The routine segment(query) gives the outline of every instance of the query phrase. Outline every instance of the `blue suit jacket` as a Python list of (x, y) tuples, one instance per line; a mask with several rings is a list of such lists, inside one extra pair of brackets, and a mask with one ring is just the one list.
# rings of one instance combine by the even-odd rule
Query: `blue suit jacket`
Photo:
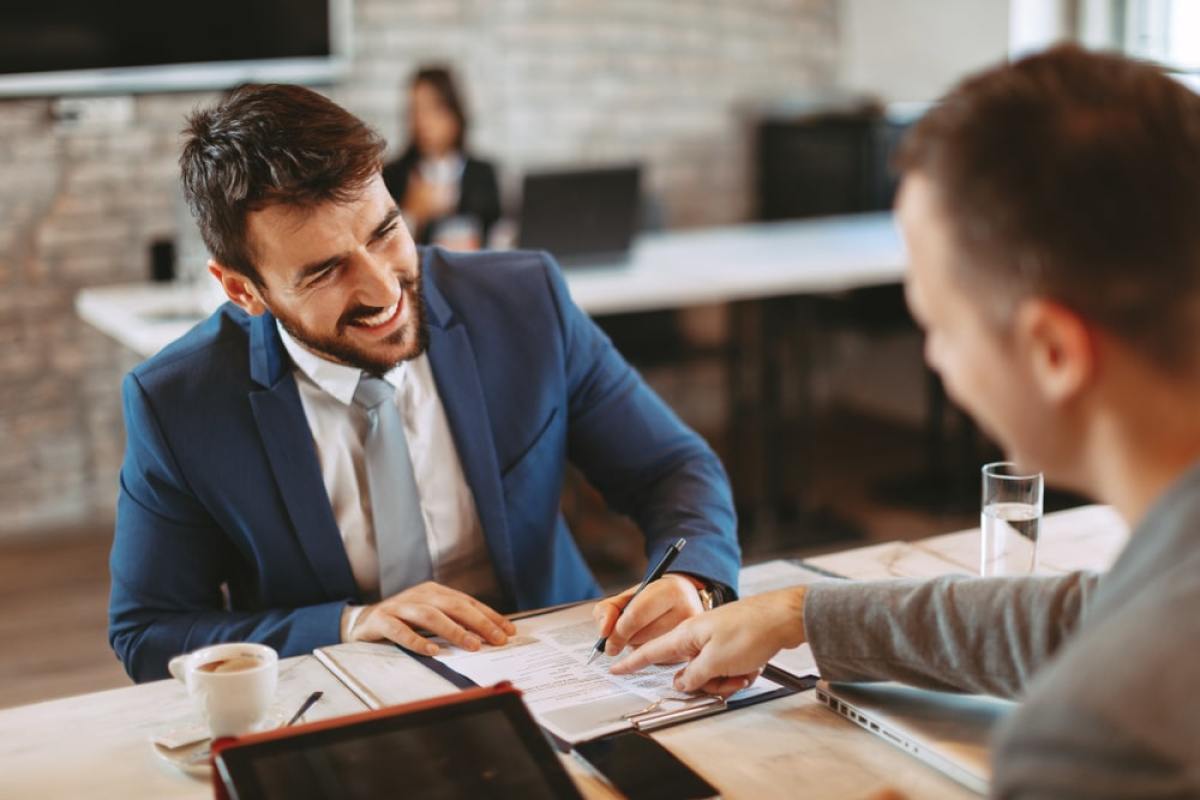
[[(341, 612), (347, 602), (361, 602), (327, 495), (289, 359), (270, 315), (251, 317), (229, 304), (128, 375), (122, 385), (128, 444), (121, 473), (115, 539), (111, 556), (110, 642), (135, 681), (165, 677), (169, 657), (210, 643), (237, 640), (263, 641), (287, 657), (338, 642)], [(422, 252), (431, 366), (509, 611), (594, 597), (599, 590), (565, 524), (558, 505), (567, 459), (579, 467), (613, 507), (632, 516), (646, 534), (648, 556), (653, 560), (679, 535), (690, 542), (673, 567), (735, 588), (739, 554), (727, 477), (714, 453), (666, 407), (571, 300), (555, 263), (541, 253), (455, 255), (433, 248)]]

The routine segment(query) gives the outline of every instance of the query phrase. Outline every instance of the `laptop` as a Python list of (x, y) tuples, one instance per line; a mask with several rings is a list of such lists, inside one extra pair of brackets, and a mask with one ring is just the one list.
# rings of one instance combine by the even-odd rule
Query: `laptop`
[(544, 249), (553, 254), (564, 267), (620, 264), (627, 261), (638, 225), (640, 190), (640, 166), (630, 165), (526, 174), (524, 179), (519, 230), (517, 244), (520, 249)]
[(817, 699), (842, 716), (912, 755), (975, 792), (986, 795), (990, 782), (990, 740), (993, 730), (1015, 707), (1015, 703), (997, 698), (925, 690), (894, 683), (848, 684), (820, 681), (816, 689)]

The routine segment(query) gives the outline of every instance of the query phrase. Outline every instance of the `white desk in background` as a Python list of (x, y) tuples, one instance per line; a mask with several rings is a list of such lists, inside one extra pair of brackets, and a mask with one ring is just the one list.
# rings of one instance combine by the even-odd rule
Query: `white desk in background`
[(569, 270), (566, 277), (574, 299), (588, 314), (596, 315), (679, 308), (689, 306), (803, 294), (830, 294), (860, 288), (894, 284), (902, 281), (907, 257), (890, 211), (806, 220), (752, 224), (641, 236), (627, 265)]
[[(887, 542), (806, 559), (803, 563), (822, 571), (858, 580), (882, 580), (896, 578), (929, 578), (949, 574), (978, 575), (980, 545), (978, 528), (909, 542)], [(1125, 523), (1110, 506), (1089, 505), (1045, 515), (1041, 525), (1037, 553), (1037, 574), (1052, 575), (1078, 570), (1104, 571), (1110, 565), (1128, 540), (1129, 532)]]
[[(639, 238), (627, 263), (566, 270), (566, 279), (576, 304), (592, 315), (671, 309), (707, 304), (805, 294), (830, 294), (858, 288), (894, 284), (902, 280), (907, 260), (890, 211), (798, 221), (752, 224), (674, 232), (648, 234)], [(145, 358), (150, 356), (193, 326), (211, 310), (212, 302), (203, 300), (207, 293), (186, 285), (141, 283), (83, 289), (76, 297), (76, 309), (81, 318)]]
[[(593, 316), (672, 309), (738, 301), (778, 301), (737, 305), (733, 328), (736, 346), (729, 348), (727, 362), (731, 436), (730, 463), (740, 510), (757, 512), (756, 526), (770, 529), (770, 520), (783, 502), (804, 499), (787, 496), (783, 482), (783, 451), (778, 431), (784, 424), (782, 373), (791, 375), (793, 386), (807, 387), (806, 358), (788, 350), (781, 334), (796, 328), (804, 331), (797, 341), (807, 342), (804, 316), (782, 298), (836, 294), (850, 290), (898, 284), (903, 278), (907, 256), (890, 211), (793, 221), (751, 224), (642, 235), (625, 263), (565, 270), (565, 276), (575, 302)], [(185, 333), (220, 303), (208, 287), (144, 283), (83, 289), (75, 298), (79, 317), (145, 358)], [(786, 365), (777, 362), (779, 352), (793, 353)], [(798, 452), (790, 452), (792, 462), (802, 460)]]
[[(725, 798), (864, 798), (885, 787), (899, 788), (913, 798), (971, 798), (972, 793), (929, 767), (824, 708), (807, 692), (655, 732), (654, 737), (717, 787)], [(160, 800), (212, 798), (211, 785), (177, 771), (153, 753), (148, 737), (188, 717), (188, 701), (181, 683), (167, 680), (0, 711), (0, 797), (151, 799)], [(1058, 570), (1105, 567), (1128, 534), (1122, 521), (1108, 509), (1094, 506), (1045, 516), (1043, 541)], [(942, 560), (939, 568), (925, 562), (924, 573), (962, 572), (951, 560), (975, 531), (930, 538), (915, 544)], [(316, 671), (313, 678), (326, 691), (341, 691), (330, 674), (316, 668), (316, 659), (307, 656), (282, 662), (289, 672)], [(823, 565), (869, 565), (880, 560), (870, 556), (871, 547), (810, 560)], [(570, 767), (587, 798), (610, 798), (615, 795), (576, 767)], [(307, 687), (297, 684), (283, 705), (294, 708)]]

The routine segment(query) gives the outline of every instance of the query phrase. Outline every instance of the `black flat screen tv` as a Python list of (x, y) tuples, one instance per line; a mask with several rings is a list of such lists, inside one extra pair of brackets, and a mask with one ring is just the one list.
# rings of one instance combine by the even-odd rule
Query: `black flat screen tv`
[(192, 90), (224, 88), (247, 82), (331, 83), (343, 73), (350, 53), (350, 0), (18, 0), (0, 2), (0, 96), (32, 96)]

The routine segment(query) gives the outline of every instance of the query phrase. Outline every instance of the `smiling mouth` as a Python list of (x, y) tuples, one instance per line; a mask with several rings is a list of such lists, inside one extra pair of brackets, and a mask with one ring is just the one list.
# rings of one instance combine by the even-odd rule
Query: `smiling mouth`
[(400, 299), (395, 303), (370, 316), (360, 317), (348, 323), (348, 325), (369, 331), (388, 326), (399, 314), (404, 304), (406, 294), (402, 288)]

